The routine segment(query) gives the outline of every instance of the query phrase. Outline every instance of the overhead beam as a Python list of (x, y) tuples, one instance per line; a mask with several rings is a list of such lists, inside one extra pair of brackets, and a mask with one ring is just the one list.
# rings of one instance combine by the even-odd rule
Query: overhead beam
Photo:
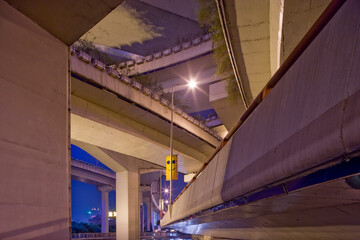
[(70, 0), (53, 1), (33, 0), (29, 1), (17, 0), (6, 0), (8, 3), (21, 12), (61, 41), (68, 45), (70, 45), (80, 38), (84, 34), (88, 31), (123, 1), (124, 0), (78, 0), (74, 1)]

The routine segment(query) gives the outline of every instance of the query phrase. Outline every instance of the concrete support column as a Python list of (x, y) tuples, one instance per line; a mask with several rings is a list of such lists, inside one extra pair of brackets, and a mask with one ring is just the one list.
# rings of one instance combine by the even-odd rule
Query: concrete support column
[(152, 217), (151, 206), (152, 205), (151, 198), (148, 198), (147, 201), (146, 205), (147, 207), (147, 214), (146, 212), (147, 220), (147, 230), (148, 232), (152, 231), (151, 226)]
[(125, 240), (140, 239), (140, 221), (139, 216), (140, 212), (139, 195), (139, 174), (136, 172), (126, 171), (116, 173), (116, 211), (117, 215), (116, 226), (116, 240)]
[(155, 225), (154, 227), (153, 217), (154, 211), (151, 196), (150, 199), (150, 217), (149, 215), (150, 219), (150, 226), (151, 226), (150, 230), (153, 231), (154, 231), (154, 229)]
[(143, 196), (143, 192), (139, 192), (139, 196), (140, 210), (139, 214), (140, 228), (140, 232), (142, 233), (144, 232), (145, 220), (144, 221), (145, 217), (144, 208)]
[[(68, 64), (68, 47), (25, 15), (30, 15), (19, 12), (6, 1), (0, 1), (0, 150), (0, 239), (43, 239), (60, 240), (69, 239), (70, 211), (70, 126), (69, 120), (70, 112), (70, 78)], [(38, 9), (36, 15), (46, 18), (46, 13)], [(26, 9), (37, 6), (33, 1)], [(57, 25), (59, 30), (63, 23), (62, 18)], [(55, 2), (48, 2), (49, 6), (55, 6)], [(58, 2), (63, 8), (67, 3)], [(73, 13), (80, 14), (77, 10)]]
[(105, 185), (97, 187), (99, 188), (96, 189), (101, 192), (101, 232), (104, 233), (108, 233), (109, 231), (109, 223), (108, 219), (109, 205), (109, 193), (112, 189), (111, 186)]
[(140, 227), (141, 235), (144, 231), (144, 205), (145, 204), (141, 203), (140, 208)]

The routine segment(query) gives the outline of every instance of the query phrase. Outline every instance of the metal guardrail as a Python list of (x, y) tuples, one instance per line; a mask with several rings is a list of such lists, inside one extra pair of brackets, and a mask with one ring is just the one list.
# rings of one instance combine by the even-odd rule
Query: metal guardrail
[(108, 240), (112, 239), (116, 239), (116, 233), (74, 233), (70, 235), (72, 239), (76, 239), (81, 240), (81, 239), (85, 240), (98, 239)]
[(177, 232), (158, 232), (150, 233), (144, 232), (146, 233), (142, 233), (142, 234), (140, 237), (141, 240), (152, 239), (166, 240), (171, 239), (184, 239), (182, 240), (188, 239), (192, 239), (192, 235), (188, 234), (181, 233)]
[[(192, 239), (192, 235), (175, 232), (162, 232), (148, 233), (146, 232), (141, 234), (140, 238), (141, 240), (152, 239), (159, 239), (163, 240), (172, 239), (184, 239), (182, 240), (188, 239)], [(111, 240), (116, 239), (116, 233), (112, 232), (113, 233), (75, 233), (71, 234), (71, 238), (73, 239), (82, 240), (98, 240), (96, 239)]]

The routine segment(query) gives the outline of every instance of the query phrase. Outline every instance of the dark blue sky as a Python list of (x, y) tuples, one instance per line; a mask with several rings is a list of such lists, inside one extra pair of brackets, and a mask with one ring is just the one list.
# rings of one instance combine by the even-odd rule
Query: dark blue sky
[[(101, 193), (97, 190), (97, 186), (73, 180), (71, 182), (71, 198), (72, 220), (82, 222), (88, 222), (89, 218), (89, 212), (91, 208), (101, 208)], [(84, 161), (103, 168), (111, 170), (95, 158), (80, 148), (74, 145), (71, 145), (71, 157), (75, 159)], [(114, 211), (115, 209), (115, 192), (113, 191), (109, 193), (109, 210)]]

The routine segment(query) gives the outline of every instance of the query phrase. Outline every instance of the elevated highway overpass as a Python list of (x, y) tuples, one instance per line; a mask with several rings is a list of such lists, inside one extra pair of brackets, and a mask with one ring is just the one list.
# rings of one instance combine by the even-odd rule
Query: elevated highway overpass
[[(72, 86), (71, 103), (71, 116), (72, 124), (71, 133), (72, 143), (76, 145), (81, 142), (124, 154), (144, 160), (165, 167), (165, 158), (169, 153), (169, 136), (170, 106), (168, 101), (161, 98), (139, 84), (124, 76), (120, 76), (115, 69), (106, 69), (98, 63), (91, 64), (91, 58), (82, 52), (76, 55), (74, 51), (71, 57)], [(179, 170), (183, 173), (189, 173), (197, 171), (202, 164), (216, 147), (221, 139), (215, 132), (176, 107), (174, 117), (174, 151), (179, 154)], [(99, 158), (104, 163), (113, 166), (107, 158)]]
[[(112, 29), (121, 29), (113, 39), (127, 38), (129, 45), (151, 39), (156, 53), (174, 45), (175, 37), (169, 45), (161, 32), (140, 32), (147, 38), (136, 39), (128, 33), (129, 21), (115, 21), (124, 11), (116, 8), (122, 1), (114, 0), (94, 1), (58, 1), (45, 4), (41, 1), (0, 0), (1, 63), (0, 67), (1, 135), (0, 140), (1, 155), (0, 239), (69, 239), (70, 211), (70, 142), (84, 149), (116, 171), (116, 186), (123, 190), (117, 192), (117, 212), (124, 215), (118, 223), (118, 239), (139, 239), (139, 170), (150, 171), (154, 166), (162, 168), (159, 158), (155, 158), (155, 152), (165, 155), (168, 142), (169, 109), (167, 101), (141, 96), (143, 88), (126, 78), (119, 78), (111, 69), (107, 69), (85, 57), (72, 55), (69, 46), (112, 11), (116, 16), (104, 22), (125, 24), (120, 26), (108, 25), (109, 32), (102, 32), (101, 37), (107, 37)], [(274, 88), (237, 131), (233, 133), (217, 156), (195, 182), (202, 183), (182, 195), (189, 200), (185, 217), (179, 211), (180, 198), (175, 203), (172, 216), (167, 215), (163, 223), (189, 232), (194, 231), (206, 235), (251, 238), (278, 236), (284, 238), (305, 232), (310, 237), (315, 230), (319, 239), (340, 238), (340, 229), (347, 230), (345, 238), (357, 240), (359, 224), (353, 214), (358, 208), (356, 191), (341, 180), (357, 174), (348, 169), (358, 169), (354, 163), (358, 144), (358, 96), (357, 42), (347, 36), (358, 36), (356, 1), (348, 0), (345, 18), (334, 29), (327, 27), (284, 76), (279, 85), (268, 85), (263, 95)], [(237, 1), (228, 0), (225, 8), (230, 18), (234, 40), (239, 44), (232, 46), (240, 56), (239, 69), (250, 103), (262, 88), (291, 50), (329, 1), (280, 1), (272, 0)], [(197, 171), (209, 157), (219, 142), (204, 128), (195, 127), (176, 115), (182, 121), (176, 122), (176, 150), (182, 157), (181, 172)], [(229, 121), (223, 121), (229, 130), (246, 105), (240, 102), (226, 112)], [(182, 31), (192, 28), (197, 33), (200, 26), (191, 18), (181, 22)], [(211, 198), (202, 199), (209, 191), (200, 178), (207, 175), (217, 188), (211, 188)], [(226, 99), (226, 93), (213, 100), (215, 110), (225, 109), (219, 99)], [(296, 188), (296, 182), (311, 175), (311, 182)], [(207, 63), (211, 57), (207, 54), (194, 62)], [(168, 12), (167, 1), (156, 1), (160, 5)], [(160, 35), (167, 46), (163, 47), (155, 38)], [(211, 62), (207, 69), (208, 75), (212, 74), (214, 67)], [(152, 74), (160, 77), (164, 72), (159, 70)], [(211, 171), (219, 167), (214, 180)], [(340, 175), (330, 174), (333, 166)], [(175, 79), (165, 74), (164, 81)], [(328, 198), (313, 198), (319, 193)], [(139, 19), (134, 26), (142, 25)], [(207, 76), (210, 81), (219, 79)], [(166, 24), (170, 18), (162, 18)], [(136, 1), (135, 5), (146, 6)], [(335, 233), (325, 234), (330, 229)], [(326, 178), (316, 176), (332, 175)], [(170, 19), (179, 19), (179, 15)], [(180, 25), (178, 21), (171, 22)]]
[(72, 159), (71, 162), (71, 175), (72, 179), (79, 181), (97, 186), (107, 185), (112, 187), (115, 191), (116, 183), (116, 175), (115, 173), (100, 167), (98, 167), (76, 159)]
[(358, 1), (334, 2), (323, 14), (303, 40), (276, 73), (240, 120), (237, 125), (222, 142), (221, 146), (206, 165), (203, 171), (195, 177), (192, 182), (174, 203), (163, 219), (162, 225), (174, 228), (182, 232), (228, 238), (247, 239), (357, 239), (360, 235), (359, 220), (357, 215), (360, 205), (359, 191), (357, 186), (346, 184), (360, 174), (359, 156), (360, 144), (359, 124), (360, 91), (359, 72), (356, 66), (360, 63), (359, 44), (360, 4)]

